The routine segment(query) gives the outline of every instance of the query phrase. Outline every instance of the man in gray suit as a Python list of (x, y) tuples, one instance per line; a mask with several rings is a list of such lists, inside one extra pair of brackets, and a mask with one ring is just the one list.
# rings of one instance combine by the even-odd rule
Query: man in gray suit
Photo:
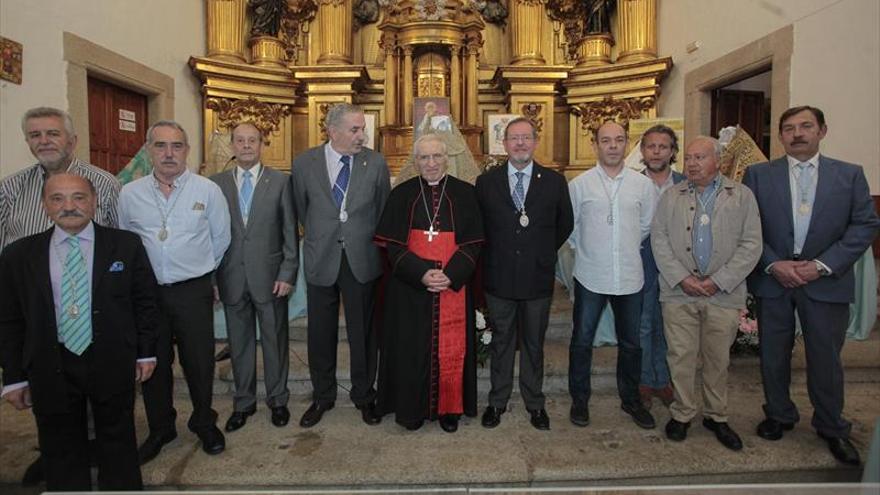
[(256, 410), (256, 320), (260, 322), (260, 339), (263, 356), (267, 403), (271, 411), (271, 421), (277, 427), (285, 426), (289, 421), (287, 377), (289, 368), (288, 311), (287, 297), (292, 291), (298, 267), (298, 246), (296, 217), (293, 209), (292, 188), (286, 175), (260, 163), (263, 135), (252, 123), (246, 122), (233, 127), (232, 148), (235, 154), (236, 168), (212, 176), (212, 180), (220, 186), (229, 206), (232, 240), (216, 273), (216, 280), (225, 311), (235, 387), (234, 410), (225, 425), (226, 432), (238, 430)]
[(374, 231), (390, 191), (390, 176), (384, 157), (364, 146), (365, 117), (361, 108), (342, 102), (331, 108), (325, 118), (329, 142), (305, 151), (294, 159), (291, 177), (297, 214), (304, 227), (303, 257), (307, 291), (309, 371), (313, 387), (313, 401), (299, 423), (304, 427), (313, 427), (334, 404), (336, 397), (336, 353), (338, 341), (338, 321), (340, 294), (343, 300), (350, 353), (351, 399), (361, 411), (364, 422), (371, 425), (379, 423), (381, 419), (375, 409), (375, 388), (377, 349), (372, 326), (375, 286), (382, 273), (380, 253), (373, 241)]

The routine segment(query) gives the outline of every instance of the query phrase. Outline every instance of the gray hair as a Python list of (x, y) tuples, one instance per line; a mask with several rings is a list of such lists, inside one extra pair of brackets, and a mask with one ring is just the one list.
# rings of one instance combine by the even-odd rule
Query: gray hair
[(437, 142), (441, 144), (443, 154), (448, 156), (448, 148), (447, 144), (445, 140), (441, 135), (433, 133), (425, 133), (415, 140), (413, 144), (413, 156), (415, 161), (417, 154), (418, 146), (423, 143), (432, 141)]
[(27, 110), (22, 118), (21, 123), (22, 132), (23, 132), (27, 138), (27, 122), (32, 119), (50, 117), (60, 118), (63, 122), (64, 128), (68, 135), (72, 137), (76, 136), (72, 120), (68, 113), (59, 109), (51, 107), (36, 107)]
[(170, 120), (160, 120), (151, 125), (148, 129), (146, 135), (146, 145), (153, 145), (153, 132), (155, 128), (162, 127), (167, 127), (175, 129), (181, 132), (183, 136), (184, 145), (188, 146), (188, 137), (186, 132), (182, 126), (178, 123), (174, 121)]
[(720, 159), (721, 155), (723, 151), (723, 147), (721, 143), (716, 139), (712, 137), (708, 136), (701, 135), (694, 138), (691, 142), (692, 143), (698, 142), (703, 140), (708, 141), (713, 145), (713, 149), (714, 153), (716, 159)]
[(341, 124), (342, 120), (345, 115), (355, 113), (360, 114), (364, 113), (361, 107), (345, 102), (344, 102), (333, 105), (328, 111), (325, 120), (325, 127), (337, 127)]

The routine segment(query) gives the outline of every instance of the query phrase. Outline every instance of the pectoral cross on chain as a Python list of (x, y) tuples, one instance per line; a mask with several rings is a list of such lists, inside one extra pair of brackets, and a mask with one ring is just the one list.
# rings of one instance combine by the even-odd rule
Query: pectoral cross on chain
[(433, 225), (431, 225), (430, 229), (427, 231), (425, 231), (422, 233), (428, 237), (428, 242), (432, 242), (434, 237), (439, 235), (439, 232), (435, 231), (433, 227)]

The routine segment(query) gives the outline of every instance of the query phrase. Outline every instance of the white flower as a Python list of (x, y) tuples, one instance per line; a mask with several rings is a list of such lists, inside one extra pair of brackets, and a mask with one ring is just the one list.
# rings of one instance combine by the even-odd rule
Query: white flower
[(486, 331), (482, 333), (480, 338), (481, 342), (485, 345), (489, 345), (491, 343), (492, 339), (492, 332), (488, 331)]
[(476, 328), (480, 330), (482, 330), (486, 328), (486, 321), (484, 315), (478, 310), (475, 311), (476, 315)]

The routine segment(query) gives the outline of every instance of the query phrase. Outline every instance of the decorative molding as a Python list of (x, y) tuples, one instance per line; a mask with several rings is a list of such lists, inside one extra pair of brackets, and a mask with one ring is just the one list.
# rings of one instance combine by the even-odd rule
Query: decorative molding
[(260, 130), (266, 144), (270, 144), (267, 139), (273, 132), (280, 130), (281, 120), (292, 113), (292, 107), (288, 105), (263, 102), (251, 97), (244, 99), (235, 99), (215, 97), (211, 97), (206, 100), (205, 107), (218, 112), (218, 121), (219, 127), (230, 129), (241, 122), (250, 121)]
[(607, 121), (612, 120), (620, 124), (627, 130), (631, 120), (637, 120), (641, 118), (644, 112), (654, 107), (656, 100), (652, 95), (648, 97), (619, 99), (613, 99), (609, 97), (599, 101), (584, 103), (572, 108), (571, 112), (580, 117), (581, 129), (584, 134), (592, 134)]
[(331, 107), (337, 103), (322, 103), (318, 105), (318, 125), (320, 133), (320, 141), (324, 141), (328, 140), (326, 121), (327, 115)]
[(317, 12), (318, 6), (315, 0), (288, 0), (288, 5), (281, 21), (281, 29), (279, 33), (280, 38), (284, 44), (287, 59), (291, 65), (295, 64), (297, 59), (297, 54), (301, 45), (301, 39), (303, 34), (307, 32), (309, 24), (315, 17)]
[(536, 133), (540, 136), (543, 129), (544, 120), (541, 116), (543, 108), (543, 105), (533, 102), (524, 103), (521, 108), (521, 114), (532, 122), (535, 127)]

